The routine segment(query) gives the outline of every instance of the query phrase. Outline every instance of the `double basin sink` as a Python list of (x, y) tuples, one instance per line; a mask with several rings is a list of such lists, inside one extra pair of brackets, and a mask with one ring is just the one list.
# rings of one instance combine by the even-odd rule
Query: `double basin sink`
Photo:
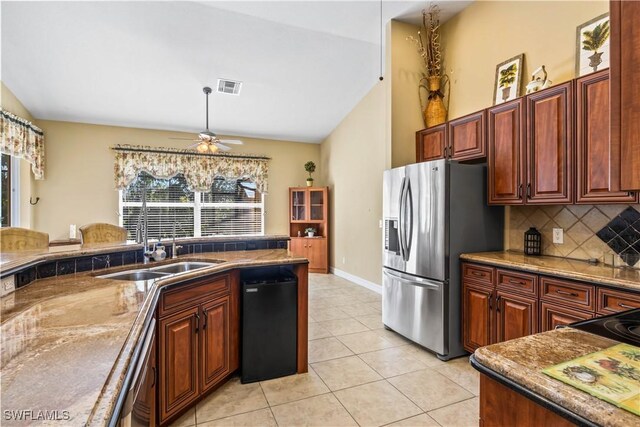
[(138, 281), (157, 279), (188, 272), (212, 266), (218, 264), (218, 262), (177, 262), (175, 263), (167, 264), (156, 267), (131, 270), (97, 276), (99, 278), (107, 278), (115, 280)]

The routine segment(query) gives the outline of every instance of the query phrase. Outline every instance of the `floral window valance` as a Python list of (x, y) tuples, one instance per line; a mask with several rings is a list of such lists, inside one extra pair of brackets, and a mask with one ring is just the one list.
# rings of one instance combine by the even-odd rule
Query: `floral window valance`
[(32, 170), (37, 180), (44, 179), (44, 134), (41, 129), (37, 127), (30, 122), (4, 110), (0, 110), (0, 153), (24, 159), (32, 165)]
[(144, 171), (157, 178), (170, 178), (182, 173), (191, 191), (210, 191), (213, 182), (216, 177), (231, 179), (245, 178), (255, 182), (258, 191), (267, 194), (268, 161), (267, 157), (244, 155), (216, 154), (204, 154), (193, 151), (168, 148), (158, 148), (124, 145), (119, 145), (112, 148), (115, 152), (115, 183), (117, 189), (124, 189), (136, 178), (139, 172)]

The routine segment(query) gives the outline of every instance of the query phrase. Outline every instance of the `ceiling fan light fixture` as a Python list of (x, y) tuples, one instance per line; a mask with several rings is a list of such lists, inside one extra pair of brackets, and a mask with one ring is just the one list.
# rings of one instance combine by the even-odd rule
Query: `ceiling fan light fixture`
[(217, 145), (213, 143), (209, 145), (209, 149), (212, 153), (216, 153), (219, 149)]
[(203, 141), (197, 145), (196, 150), (201, 153), (206, 153), (208, 150), (208, 144), (205, 142)]

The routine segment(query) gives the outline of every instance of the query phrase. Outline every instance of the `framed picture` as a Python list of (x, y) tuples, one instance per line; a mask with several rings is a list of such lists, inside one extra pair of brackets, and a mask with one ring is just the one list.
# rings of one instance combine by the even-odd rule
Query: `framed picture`
[(524, 54), (520, 54), (497, 65), (496, 70), (494, 90), (493, 101), (493, 105), (500, 104), (514, 99), (520, 96), (523, 68)]
[(609, 67), (610, 59), (609, 55), (610, 37), (609, 14), (605, 13), (577, 27), (576, 36), (576, 77), (580, 76), (604, 69)]

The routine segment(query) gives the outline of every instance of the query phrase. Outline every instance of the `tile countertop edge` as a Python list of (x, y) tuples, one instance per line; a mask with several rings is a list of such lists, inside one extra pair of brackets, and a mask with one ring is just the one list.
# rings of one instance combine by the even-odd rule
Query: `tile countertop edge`
[[(92, 410), (87, 421), (86, 425), (109, 425), (115, 413), (117, 404), (126, 382), (131, 362), (137, 359), (143, 337), (151, 317), (155, 311), (160, 294), (163, 288), (203, 276), (203, 273), (207, 275), (222, 273), (226, 271), (242, 268), (279, 265), (292, 265), (309, 263), (306, 258), (295, 257), (282, 259), (265, 259), (265, 260), (242, 258), (225, 262), (217, 265), (175, 277), (154, 280), (154, 289), (146, 298), (143, 307), (133, 323), (131, 330), (113, 366), (103, 387), (99, 398)], [(178, 258), (184, 260), (195, 257), (186, 255)]]
[[(596, 424), (604, 426), (620, 427), (633, 424), (638, 422), (638, 417), (633, 414), (560, 381), (543, 374), (540, 370), (527, 367), (511, 359), (507, 355), (499, 354), (501, 345), (497, 344), (478, 348), (473, 355), (475, 362), (534, 394), (559, 406), (571, 414), (576, 415)], [(567, 344), (571, 344), (572, 338), (569, 334), (584, 334), (591, 337), (596, 337), (589, 333), (568, 328), (563, 328), (513, 340), (510, 343), (533, 337), (540, 337), (559, 341), (558, 347)], [(565, 360), (549, 364), (551, 366), (597, 351), (596, 349), (589, 349), (581, 352), (577, 355), (572, 355)], [(614, 346), (617, 342), (598, 337), (596, 338), (608, 341)], [(539, 355), (532, 355), (533, 359)], [(562, 336), (567, 333), (567, 337)]]
[[(616, 288), (640, 291), (640, 269), (636, 272), (637, 279), (633, 278), (628, 279), (624, 278), (609, 277), (566, 269), (559, 267), (548, 267), (534, 264), (524, 261), (527, 258), (532, 258), (535, 260), (553, 260), (558, 263), (563, 262), (567, 262), (578, 263), (585, 266), (590, 266), (592, 265), (585, 261), (545, 256), (527, 257), (521, 253), (511, 252), (504, 252), (464, 253), (460, 255), (460, 260), (476, 263), (525, 271), (535, 273), (570, 279), (608, 286)], [(518, 261), (501, 258), (498, 256), (522, 256), (523, 261)], [(609, 267), (601, 266), (601, 268), (614, 271), (613, 267)]]

